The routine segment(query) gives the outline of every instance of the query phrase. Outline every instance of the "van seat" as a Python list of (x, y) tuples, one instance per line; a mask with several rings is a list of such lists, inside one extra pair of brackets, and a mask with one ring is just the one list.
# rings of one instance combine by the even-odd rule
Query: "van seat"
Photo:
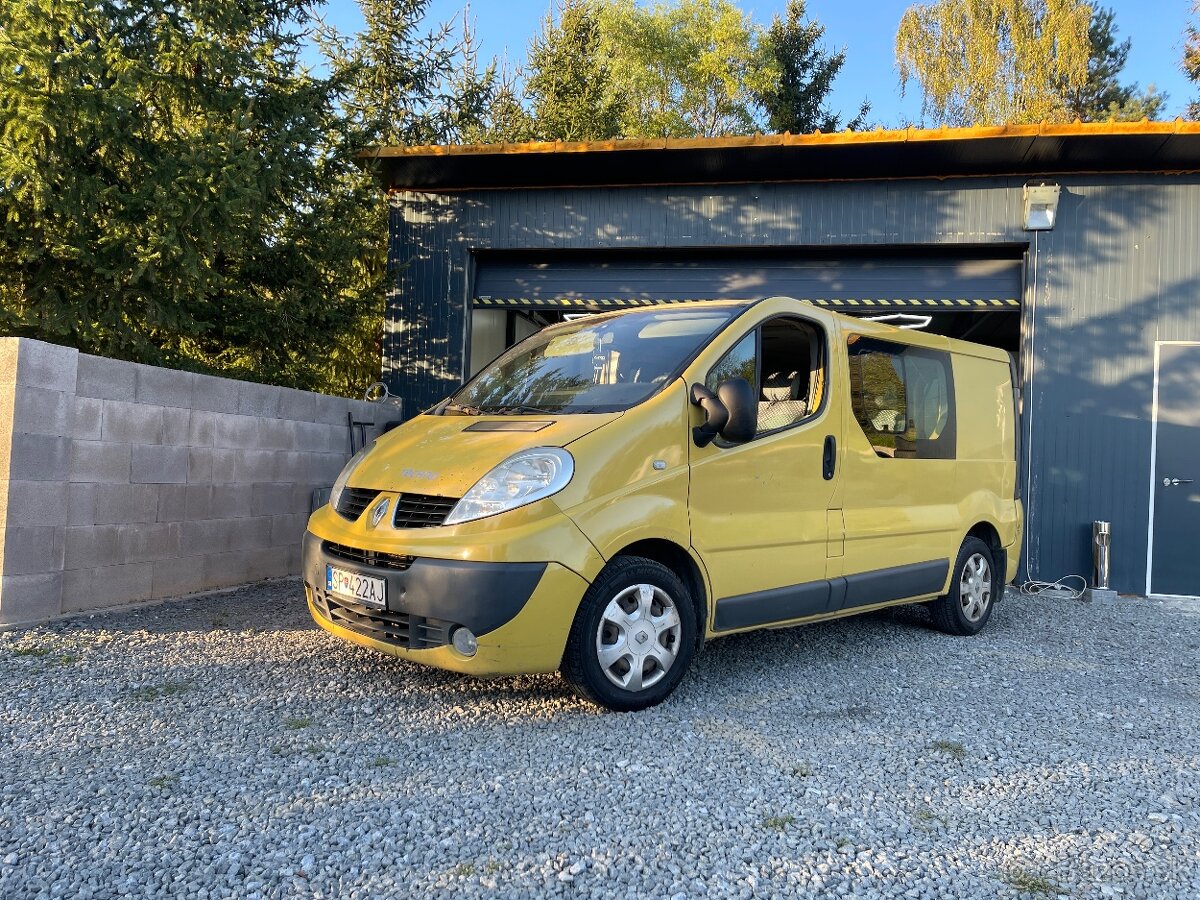
[(807, 401), (803, 399), (800, 374), (794, 371), (789, 373), (778, 372), (772, 374), (765, 379), (759, 404), (757, 430), (761, 432), (782, 428), (800, 421), (807, 414)]

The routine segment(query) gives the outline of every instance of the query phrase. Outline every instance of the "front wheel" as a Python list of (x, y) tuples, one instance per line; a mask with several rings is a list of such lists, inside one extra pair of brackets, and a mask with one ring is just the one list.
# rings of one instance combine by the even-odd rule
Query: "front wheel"
[(965, 636), (974, 635), (983, 629), (991, 615), (999, 580), (996, 576), (995, 564), (991, 550), (986, 543), (976, 537), (968, 537), (963, 543), (956, 561), (949, 592), (929, 605), (935, 627), (947, 634)]
[(562, 675), (582, 696), (611, 710), (634, 711), (658, 704), (672, 692), (686, 672), (696, 649), (698, 627), (692, 597), (680, 579), (666, 565), (641, 557), (618, 557), (608, 564), (585, 594), (570, 631), (562, 666)]

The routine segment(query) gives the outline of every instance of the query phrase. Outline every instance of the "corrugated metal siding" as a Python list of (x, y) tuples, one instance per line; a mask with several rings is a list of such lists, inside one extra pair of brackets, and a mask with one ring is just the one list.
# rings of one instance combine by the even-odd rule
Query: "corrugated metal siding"
[(1090, 523), (1097, 518), (1113, 522), (1113, 585), (1123, 592), (1144, 592), (1148, 527), (1154, 341), (1200, 340), (1200, 185), (1195, 178), (1113, 178), (1094, 183), (1064, 179), (1056, 229), (1037, 235), (1036, 277), (1030, 287), (1035, 308), (1026, 312), (1027, 324), (1031, 319), (1036, 360), (1033, 374), (1028, 477), (1032, 486), (1027, 564), (1032, 575), (1054, 579), (1069, 572), (1090, 574)]
[[(1122, 591), (1143, 591), (1149, 487), (1149, 438), (1154, 339), (1200, 340), (1200, 181), (1190, 176), (1096, 176), (1059, 179), (1064, 188), (1057, 229), (1037, 236), (1037, 253), (1028, 256), (1025, 331), (1033, 353), (1024, 361), (1035, 377), (1022, 402), (1032, 419), (1028, 492), (1029, 574), (1046, 579), (1089, 570), (1089, 522), (1098, 517), (1114, 522), (1113, 584)], [(385, 343), (385, 378), (415, 412), (453, 390), (464, 373), (472, 252), (481, 250), (573, 248), (923, 246), (1023, 243), (1033, 237), (1021, 230), (1022, 178), (878, 183), (481, 191), (442, 196), (416, 192), (399, 195), (392, 221), (391, 258), (398, 266)]]

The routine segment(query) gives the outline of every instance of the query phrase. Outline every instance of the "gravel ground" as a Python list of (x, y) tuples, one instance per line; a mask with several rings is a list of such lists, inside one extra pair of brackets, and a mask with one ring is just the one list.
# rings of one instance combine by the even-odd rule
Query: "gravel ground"
[(416, 667), (338, 642), (309, 623), (296, 582), (284, 581), (135, 611), (96, 616), (0, 634), (0, 675), (6, 683), (0, 724), (0, 896), (356, 897), (462, 895), (569, 895), (649, 897), (832, 895), (899, 897), (1200, 897), (1200, 605), (1126, 601), (1104, 606), (1052, 599), (1008, 599), (978, 639), (956, 639), (934, 633), (917, 607), (803, 628), (723, 639), (708, 646), (676, 695), (661, 707), (639, 714), (604, 714), (578, 700), (553, 676), (486, 682)]

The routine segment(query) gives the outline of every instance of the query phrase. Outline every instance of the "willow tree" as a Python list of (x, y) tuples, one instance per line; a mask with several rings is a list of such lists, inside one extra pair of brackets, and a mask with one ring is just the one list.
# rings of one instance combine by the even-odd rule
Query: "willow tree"
[(902, 16), (896, 39), (896, 54), (902, 90), (915, 80), (923, 91), (923, 113), (938, 123), (959, 126), (1068, 120), (1070, 116), (1063, 92), (1081, 88), (1087, 82), (1091, 43), (1089, 37), (1091, 6), (1078, 0), (939, 0), (931, 4), (910, 6)]
[(731, 0), (675, 0), (644, 7), (633, 0), (607, 0), (598, 6), (604, 52), (611, 58), (614, 88), (630, 98), (622, 131), (629, 136), (660, 137), (684, 137), (750, 133), (761, 127), (757, 96), (770, 87), (774, 73), (765, 62), (760, 43), (762, 29)]
[[(1185, 32), (1185, 42), (1182, 66), (1185, 73), (1193, 82), (1200, 83), (1200, 20), (1196, 23), (1188, 26)], [(1189, 118), (1200, 119), (1200, 98), (1191, 103), (1188, 109)], [(1200, 0), (1194, 5), (1194, 13), (1200, 19)]]

